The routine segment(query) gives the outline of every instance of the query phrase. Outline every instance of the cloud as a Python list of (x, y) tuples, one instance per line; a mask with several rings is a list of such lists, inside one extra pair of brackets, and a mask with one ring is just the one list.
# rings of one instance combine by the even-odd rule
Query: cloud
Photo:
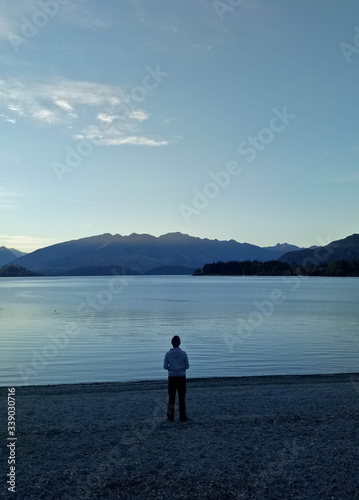
[(167, 145), (167, 141), (143, 137), (138, 128), (140, 124), (149, 118), (149, 114), (143, 109), (136, 108), (137, 104), (121, 87), (82, 81), (56, 80), (46, 82), (33, 80), (29, 81), (2, 80), (0, 82), (0, 117), (9, 122), (15, 123), (20, 120), (26, 120), (43, 127), (48, 126), (61, 126), (76, 138), (85, 137), (99, 144), (106, 145), (136, 144), (140, 145), (159, 146)]
[(97, 117), (98, 119), (99, 120), (108, 123), (112, 123), (116, 117), (108, 115), (104, 113), (99, 113)]
[(8, 42), (11, 34), (15, 34), (22, 35), (21, 30), (24, 24), (24, 18), (31, 19), (31, 15), (39, 11), (39, 5), (37, 0), (18, 0), (15, 2), (1, 2), (0, 25), (0, 39), (6, 40)]
[(162, 120), (162, 124), (163, 126), (167, 126), (169, 125), (177, 119), (175, 118), (166, 118)]
[[(5, 40), (9, 41), (11, 36), (20, 36), (28, 38), (28, 34), (27, 27), (31, 24), (36, 25), (36, 19), (47, 19), (47, 22), (61, 22), (74, 24), (81, 28), (86, 29), (96, 30), (108, 28), (110, 24), (110, 17), (106, 10), (102, 9), (91, 10), (91, 5), (85, 0), (69, 0), (65, 3), (51, 0), (47, 5), (46, 1), (40, 2), (37, 0), (16, 0), (16, 2), (2, 2), (0, 17), (0, 40)], [(36, 33), (42, 29), (40, 27)]]
[[(71, 87), (68, 82), (64, 81), (53, 84), (47, 84), (35, 82), (28, 82), (0, 80), (0, 107), (9, 117), (14, 119), (25, 118), (30, 119), (40, 124), (69, 123), (75, 116), (73, 112), (73, 107), (67, 98)], [(78, 85), (75, 85), (74, 94), (78, 95)]]
[(4, 187), (0, 187), (0, 209), (5, 211), (12, 210), (17, 210), (19, 207), (19, 201), (22, 195), (18, 192), (14, 190), (11, 188)]
[(32, 237), (23, 235), (0, 234), (0, 241), (2, 245), (8, 248), (13, 248), (25, 252), (31, 252), (36, 250), (53, 244), (58, 243), (58, 241), (53, 239), (48, 239), (36, 237)]
[[(160, 0), (128, 0), (134, 18), (138, 24), (146, 29), (152, 28), (154, 34), (150, 40), (145, 40), (146, 47), (151, 47), (152, 50), (162, 53), (175, 53), (197, 54), (209, 52), (216, 46), (223, 45), (224, 37), (228, 30), (227, 23), (220, 22), (213, 1), (203, 0), (192, 0), (185, 2), (188, 8), (183, 8), (183, 2), (164, 2)], [(223, 0), (222, 5), (227, 6), (233, 17), (236, 9), (228, 4), (228, 0)], [(201, 18), (200, 24), (196, 21)], [(225, 39), (230, 39), (229, 34)]]
[(14, 123), (14, 124), (16, 123), (16, 119), (9, 117), (8, 115), (0, 114), (0, 118), (6, 119), (4, 120), (10, 123)]
[(82, 28), (94, 30), (105, 29), (111, 25), (111, 17), (107, 10), (101, 7), (95, 11), (91, 12), (89, 2), (81, 0), (71, 1), (66, 5), (62, 12), (65, 21), (73, 23)]
[(125, 134), (120, 123), (117, 122), (109, 125), (103, 126), (90, 125), (79, 134), (74, 137), (79, 140), (85, 139), (90, 141), (96, 145), (115, 146), (128, 144), (144, 146), (164, 146), (168, 144), (168, 142), (164, 140), (157, 140), (142, 136)]
[(149, 118), (149, 114), (142, 110), (135, 110), (137, 111), (132, 111), (130, 114), (130, 118), (137, 119), (135, 120), (142, 121), (146, 120)]
[(6, 39), (7, 41), (10, 32), (14, 29), (14, 25), (9, 20), (2, 12), (0, 15), (0, 39)]
[(125, 144), (153, 146), (163, 146), (169, 143), (166, 141), (157, 141), (153, 139), (150, 139), (146, 137), (138, 136), (129, 136), (127, 137), (119, 137), (111, 139), (109, 138), (105, 138), (99, 141), (99, 144), (108, 145), (120, 145)]
[(68, 111), (73, 111), (73, 106), (72, 108), (71, 104), (66, 101), (62, 99), (59, 99), (55, 101), (55, 104), (61, 108)]

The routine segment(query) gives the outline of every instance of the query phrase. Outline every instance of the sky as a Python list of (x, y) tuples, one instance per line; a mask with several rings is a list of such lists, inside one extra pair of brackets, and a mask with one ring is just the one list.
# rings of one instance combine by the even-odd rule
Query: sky
[(245, 242), (267, 247), (283, 241), (303, 247), (325, 244), (358, 232), (359, 188), (359, 8), (356, 0), (120, 0), (16, 0), (0, 0), (0, 245), (28, 252), (56, 243), (106, 233), (118, 234), (145, 233), (157, 236), (177, 231), (197, 237)]

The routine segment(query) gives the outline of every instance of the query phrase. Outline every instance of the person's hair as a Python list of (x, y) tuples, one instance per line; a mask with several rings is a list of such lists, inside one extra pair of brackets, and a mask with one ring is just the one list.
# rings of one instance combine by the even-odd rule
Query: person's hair
[(175, 347), (179, 347), (179, 346), (181, 342), (179, 336), (175, 335), (172, 339), (171, 342), (174, 348)]

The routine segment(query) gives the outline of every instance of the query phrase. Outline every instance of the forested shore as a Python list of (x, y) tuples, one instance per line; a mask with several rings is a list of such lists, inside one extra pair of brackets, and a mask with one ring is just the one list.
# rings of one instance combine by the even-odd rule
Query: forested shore
[(204, 275), (243, 276), (280, 276), (299, 275), (316, 276), (339, 277), (359, 277), (359, 260), (350, 261), (340, 260), (329, 263), (322, 263), (307, 265), (290, 264), (276, 260), (263, 262), (256, 261), (237, 261), (210, 263), (204, 265), (202, 269), (195, 270), (194, 275), (197, 276)]

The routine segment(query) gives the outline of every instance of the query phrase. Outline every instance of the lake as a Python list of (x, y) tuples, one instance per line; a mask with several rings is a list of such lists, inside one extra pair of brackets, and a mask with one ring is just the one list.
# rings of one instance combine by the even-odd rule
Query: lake
[(206, 377), (359, 372), (359, 278), (291, 277), (263, 277), (121, 276), (107, 277), (68, 277), (0, 278), (0, 319), (1, 323), (0, 386), (163, 379), (168, 375), (162, 367), (165, 352), (169, 349), (172, 336), (178, 334), (182, 340), (182, 348), (188, 353), (190, 368), (187, 373), (188, 377)]

